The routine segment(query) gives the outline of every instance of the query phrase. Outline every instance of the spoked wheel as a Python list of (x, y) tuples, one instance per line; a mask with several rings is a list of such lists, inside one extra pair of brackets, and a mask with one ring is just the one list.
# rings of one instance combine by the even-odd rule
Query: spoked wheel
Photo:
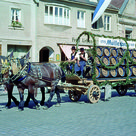
[(87, 96), (90, 102), (93, 103), (97, 103), (100, 98), (101, 94), (100, 88), (96, 85), (91, 85), (88, 90), (87, 92)]
[(117, 91), (120, 96), (124, 96), (127, 92), (127, 87), (123, 86), (118, 86), (116, 90), (117, 90)]
[(81, 95), (81, 93), (79, 91), (75, 90), (69, 90), (68, 95), (69, 93), (69, 98), (74, 102), (78, 101), (80, 99)]

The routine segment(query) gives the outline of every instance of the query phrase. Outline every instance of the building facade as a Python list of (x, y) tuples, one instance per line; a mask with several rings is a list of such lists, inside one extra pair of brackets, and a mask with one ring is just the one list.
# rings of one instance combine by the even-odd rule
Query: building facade
[[(136, 39), (136, 0), (122, 0), (122, 2), (123, 3), (119, 4), (117, 2), (115, 6), (119, 8), (118, 17), (118, 35), (124, 37), (128, 38), (129, 39)], [(114, 2), (114, 1), (116, 0), (112, 1)], [(118, 2), (117, 0), (116, 1)]]
[[(38, 60), (41, 61), (49, 61), (53, 60), (55, 61), (59, 60), (64, 61), (67, 57), (68, 59), (67, 52), (71, 52), (69, 47), (64, 50), (62, 49), (63, 47), (75, 45), (77, 37), (84, 31), (90, 31), (93, 33), (97, 34), (101, 34), (113, 36), (116, 36), (118, 30), (117, 26), (118, 16), (118, 10), (116, 7), (112, 6), (108, 7), (106, 11), (103, 15), (93, 26), (91, 25), (92, 17), (94, 11), (97, 5), (98, 4), (96, 0), (89, 1), (83, 0), (52, 0), (41, 0), (39, 1), (39, 5), (37, 8), (37, 55), (39, 52), (39, 56)], [(88, 45), (87, 41), (85, 37), (83, 37), (80, 42), (80, 44), (84, 46)]]
[[(66, 60), (69, 56), (71, 46), (75, 45), (77, 37), (84, 31), (90, 31), (96, 34), (102, 34), (112, 36), (119, 36), (136, 39), (136, 0), (112, 0), (110, 4), (100, 19), (95, 23), (91, 26), (92, 17), (95, 9), (98, 3), (97, 0), (0, 0), (0, 16), (2, 20), (0, 23), (0, 47), (1, 55), (8, 55), (13, 49), (15, 57), (19, 57), (23, 56), (26, 52), (30, 50), (31, 57), (31, 61), (41, 62), (58, 61), (62, 61)], [(79, 45), (84, 46), (92, 45), (92, 41), (87, 42), (86, 37), (81, 37)], [(97, 45), (99, 45), (99, 38), (97, 38)]]
[[(31, 49), (31, 52), (36, 52), (34, 51), (35, 47), (35, 38), (36, 40), (35, 33), (36, 35), (35, 28), (35, 21), (36, 23), (35, 16), (35, 11), (36, 7), (34, 2), (32, 1), (34, 0), (1, 0), (0, 3), (0, 19), (1, 17), (0, 26), (0, 49), (1, 55), (7, 56), (13, 49), (14, 53), (14, 56), (19, 58), (25, 54)], [(33, 60), (35, 59), (32, 54), (31, 56)]]

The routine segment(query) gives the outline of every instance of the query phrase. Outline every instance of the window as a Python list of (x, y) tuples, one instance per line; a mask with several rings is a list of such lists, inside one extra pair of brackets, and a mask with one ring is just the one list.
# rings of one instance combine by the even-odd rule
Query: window
[[(95, 29), (99, 29), (99, 18), (98, 21), (96, 21), (93, 25), (92, 23), (92, 28)], [(92, 20), (93, 18), (93, 13), (91, 14), (92, 16)]]
[(132, 30), (125, 30), (125, 38), (131, 39), (132, 37)]
[(70, 23), (70, 10), (67, 8), (60, 7), (56, 6), (50, 6), (46, 5), (45, 8), (45, 23), (50, 24), (66, 25), (68, 25), (69, 27)]
[(107, 31), (111, 31), (111, 17), (107, 15), (105, 15), (104, 18), (104, 30)]
[(16, 9), (12, 8), (11, 11), (11, 23), (15, 21), (16, 22), (21, 22), (21, 10), (20, 9)]
[(77, 27), (85, 28), (85, 12), (81, 11), (78, 11), (77, 14)]

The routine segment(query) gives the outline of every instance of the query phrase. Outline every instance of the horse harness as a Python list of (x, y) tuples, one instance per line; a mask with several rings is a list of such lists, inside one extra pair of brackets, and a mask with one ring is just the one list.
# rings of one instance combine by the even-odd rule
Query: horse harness
[[(16, 60), (16, 62), (15, 60), (13, 64), (12, 62), (10, 67), (8, 67), (9, 72), (11, 70), (12, 70), (14, 74), (12, 74), (10, 73), (8, 78), (11, 82), (15, 84), (19, 83), (24, 80), (27, 76), (30, 76), (36, 79), (37, 83), (39, 81), (37, 80), (47, 81), (45, 82), (50, 82), (55, 81), (55, 79), (50, 77), (47, 77), (43, 76), (40, 66), (37, 66), (29, 62), (22, 66), (20, 63), (19, 59)], [(55, 73), (57, 75), (55, 75), (58, 79), (59, 77), (58, 70), (56, 68)], [(18, 67), (18, 69), (13, 67), (13, 66)], [(15, 66), (14, 64), (15, 63)]]

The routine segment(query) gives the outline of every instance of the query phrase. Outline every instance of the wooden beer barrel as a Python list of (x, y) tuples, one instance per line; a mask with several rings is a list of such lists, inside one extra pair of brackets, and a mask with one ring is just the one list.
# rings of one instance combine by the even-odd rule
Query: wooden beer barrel
[(96, 78), (99, 78), (100, 76), (100, 70), (97, 66), (95, 70), (96, 72)]
[(110, 70), (110, 73), (111, 77), (116, 77), (117, 75), (117, 69), (112, 69), (114, 70)]
[(118, 67), (118, 72), (119, 76), (124, 77), (125, 75), (125, 69), (121, 66)]
[(111, 50), (111, 54), (115, 57), (119, 56), (118, 55), (118, 50), (116, 48), (112, 48)]
[(108, 57), (107, 56), (103, 56), (101, 60), (102, 60), (102, 62), (106, 65), (110, 65), (110, 62)]
[(118, 49), (118, 54), (119, 56), (123, 56), (125, 51), (123, 48), (118, 48), (117, 51)]
[(117, 58), (113, 56), (111, 58), (110, 56), (110, 61), (112, 65), (116, 65), (118, 62)]
[(132, 56), (135, 57), (136, 57), (136, 49), (133, 49), (132, 52)]
[(132, 66), (131, 70), (132, 68), (132, 71), (133, 75), (136, 76), (136, 66)]
[(99, 59), (101, 58), (98, 56), (96, 57), (95, 58), (95, 62), (99, 67), (101, 65)]
[[(118, 63), (121, 61), (122, 57), (120, 55), (118, 58)], [(125, 65), (126, 64), (126, 60), (124, 59), (122, 63), (122, 65)]]
[[(128, 76), (132, 76), (132, 69), (133, 68), (129, 67), (129, 72)], [(127, 68), (126, 70), (126, 76), (127, 74)]]
[(101, 73), (102, 77), (108, 77), (109, 75), (109, 70), (102, 68), (101, 69)]
[(136, 61), (136, 57), (134, 57), (132, 58), (135, 63)]
[(110, 56), (111, 52), (110, 53), (110, 48), (106, 47), (104, 48), (103, 49), (103, 54), (108, 57)]
[(96, 50), (98, 56), (101, 57), (103, 54), (103, 49), (101, 47), (97, 47)]

